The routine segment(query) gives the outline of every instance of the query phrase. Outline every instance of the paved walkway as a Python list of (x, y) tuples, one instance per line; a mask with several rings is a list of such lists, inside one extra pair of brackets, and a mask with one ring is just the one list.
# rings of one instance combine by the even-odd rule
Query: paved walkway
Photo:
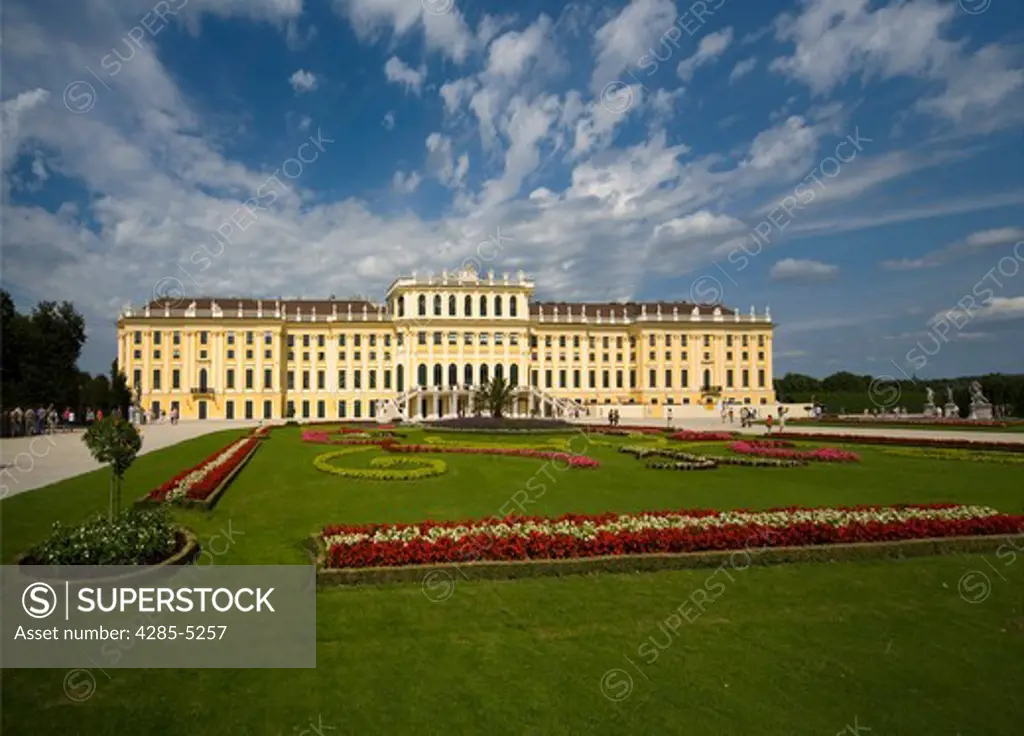
[[(838, 435), (870, 435), (924, 439), (955, 439), (1024, 444), (1024, 432), (997, 432), (957, 429), (942, 430), (875, 427), (841, 427), (809, 426), (805, 424), (787, 424), (785, 432)], [(748, 428), (741, 428), (738, 421), (734, 423), (722, 422), (720, 416), (716, 417), (676, 419), (671, 423), (674, 428), (704, 431), (730, 431), (747, 434), (760, 435), (767, 434), (767, 428), (761, 424)], [(666, 427), (668, 422), (664, 419), (644, 419), (621, 420), (623, 425)], [(578, 423), (599, 424), (607, 424), (607, 419), (581, 418)]]
[[(84, 429), (71, 432), (43, 436), (0, 439), (0, 486), (0, 499), (47, 485), (94, 470), (101, 467), (91, 456), (82, 439)], [(170, 446), (195, 437), (222, 430), (258, 426), (259, 420), (205, 421), (184, 421), (176, 425), (166, 424), (146, 425), (140, 428), (143, 437), (142, 454)]]

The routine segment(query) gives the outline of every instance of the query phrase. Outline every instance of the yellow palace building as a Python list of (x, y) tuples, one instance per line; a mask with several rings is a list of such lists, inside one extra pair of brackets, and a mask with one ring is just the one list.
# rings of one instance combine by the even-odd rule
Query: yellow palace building
[(725, 307), (678, 302), (578, 303), (533, 301), (535, 284), (524, 275), (480, 275), (468, 269), (457, 272), (399, 278), (391, 284), (384, 301), (199, 298), (187, 302), (153, 301), (140, 310), (124, 309), (118, 321), (118, 361), (143, 408), (158, 414), (177, 408), (184, 419), (421, 419), (470, 413), (473, 390), (492, 377), (503, 377), (518, 388), (513, 415), (573, 415), (619, 408), (624, 417), (664, 417), (667, 407), (714, 408), (723, 402), (744, 405), (773, 405), (771, 313), (744, 315)]

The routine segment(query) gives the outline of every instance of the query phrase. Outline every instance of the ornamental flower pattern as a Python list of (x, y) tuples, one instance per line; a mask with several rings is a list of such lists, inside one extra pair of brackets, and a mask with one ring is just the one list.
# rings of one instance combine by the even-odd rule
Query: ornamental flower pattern
[(565, 462), (572, 468), (597, 468), (600, 462), (587, 456), (571, 454), (564, 452), (539, 450), (527, 448), (499, 447), (466, 447), (426, 444), (422, 445), (412, 444), (407, 445), (389, 444), (381, 446), (385, 451), (396, 453), (447, 453), (493, 455), (534, 458)]
[(1019, 533), (1024, 529), (1024, 516), (1004, 515), (989, 507), (946, 504), (927, 505), (871, 506), (828, 508), (780, 508), (758, 511), (681, 510), (634, 514), (568, 515), (559, 518), (519, 517), (478, 521), (382, 525), (329, 526), (320, 535), (327, 549), (325, 566), (335, 568), (418, 565), (470, 559), (488, 561), (573, 558), (652, 553), (675, 553), (746, 548), (757, 538), (759, 548)]

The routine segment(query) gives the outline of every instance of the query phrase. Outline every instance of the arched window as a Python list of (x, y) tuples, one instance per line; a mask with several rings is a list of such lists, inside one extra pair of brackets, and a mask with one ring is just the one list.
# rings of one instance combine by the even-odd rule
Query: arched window
[(397, 303), (397, 312), (399, 317), (404, 317), (405, 313), (405, 301), (404, 296), (398, 296)]
[(500, 295), (496, 295), (494, 298), (494, 316), (498, 317), (502, 316), (502, 299)]
[(488, 368), (487, 364), (481, 364), (479, 368), (480, 383), (485, 384), (489, 381), (488, 374)]
[(454, 295), (450, 295), (448, 299), (448, 316), (456, 316), (456, 298)]
[(705, 369), (703, 373), (703, 385), (705, 389), (709, 389), (711, 385), (711, 373), (709, 369)]
[(469, 317), (472, 315), (472, 298), (470, 295), (466, 295), (464, 301), (464, 315), (462, 316)]
[(510, 371), (509, 384), (513, 386), (518, 385), (518, 364), (514, 364), (510, 366)]
[(433, 384), (436, 388), (443, 385), (443, 368), (441, 364), (435, 364), (433, 372)]
[(418, 368), (417, 385), (420, 386), (427, 386), (427, 366), (424, 364), (420, 364)]
[(517, 317), (517, 308), (518, 298), (514, 295), (509, 297), (509, 313), (510, 317)]
[(404, 389), (404, 365), (398, 364), (396, 371), (396, 388), (398, 392), (402, 392)]
[(479, 302), (479, 316), (483, 317), (487, 317), (487, 303), (486, 296), (482, 295), (481, 294)]
[(435, 295), (433, 302), (433, 310), (434, 316), (442, 316), (442, 299), (440, 295)]
[(453, 363), (449, 364), (448, 376), (448, 380), (449, 386), (454, 386), (458, 385), (458, 372), (457, 365)]
[(208, 387), (208, 374), (206, 368), (201, 368), (199, 374), (199, 388), (205, 391)]
[(499, 363), (500, 364), (495, 364), (494, 371), (494, 376), (495, 380), (503, 378), (503, 365)]
[(464, 383), (471, 386), (473, 383), (473, 375), (474, 373), (472, 365), (467, 363), (464, 367)]
[(426, 308), (426, 295), (422, 294), (418, 296), (418, 316), (426, 316), (427, 313)]

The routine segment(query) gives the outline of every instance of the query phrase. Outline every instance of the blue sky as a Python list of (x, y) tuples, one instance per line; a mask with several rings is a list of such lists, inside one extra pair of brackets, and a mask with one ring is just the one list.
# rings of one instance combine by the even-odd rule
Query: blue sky
[(666, 299), (716, 301), (761, 313), (769, 304), (776, 323), (776, 372), (948, 375), (1023, 369), (1024, 354), (1024, 6), (1012, 0), (791, 0), (467, 3), (460, 0), (85, 0), (8, 0), (3, 7), (3, 283), (23, 308), (44, 297), (72, 299), (88, 319), (83, 368), (105, 370), (114, 354), (117, 310), (158, 296), (381, 297), (398, 274), (458, 269), (469, 258), (498, 273), (525, 270), (536, 279), (541, 300)]

